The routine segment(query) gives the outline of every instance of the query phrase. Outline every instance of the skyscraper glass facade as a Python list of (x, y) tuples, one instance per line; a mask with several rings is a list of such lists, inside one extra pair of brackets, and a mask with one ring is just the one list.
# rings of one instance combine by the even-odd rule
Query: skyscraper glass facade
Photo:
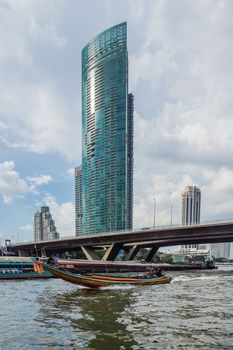
[(76, 234), (77, 236), (81, 234), (82, 232), (82, 168), (83, 167), (79, 166), (75, 168), (75, 216)]
[(126, 21), (103, 32), (86, 45), (82, 51), (82, 206), (83, 234), (114, 231), (131, 228), (132, 224), (133, 189), (133, 95), (128, 93), (128, 64), (127, 41), (127, 25)]

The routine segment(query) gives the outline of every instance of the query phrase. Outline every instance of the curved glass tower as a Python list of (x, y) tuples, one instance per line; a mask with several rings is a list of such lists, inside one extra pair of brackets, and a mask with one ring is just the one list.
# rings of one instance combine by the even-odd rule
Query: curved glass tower
[(127, 25), (125, 21), (101, 33), (86, 45), (82, 51), (82, 184), (83, 234), (92, 234), (98, 232), (108, 232), (132, 228), (133, 182), (133, 95), (128, 93), (128, 64), (127, 41)]

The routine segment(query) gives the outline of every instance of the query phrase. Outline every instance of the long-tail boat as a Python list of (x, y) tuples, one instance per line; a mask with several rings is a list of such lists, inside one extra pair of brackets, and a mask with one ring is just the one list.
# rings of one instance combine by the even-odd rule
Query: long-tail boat
[(61, 259), (53, 256), (47, 259), (47, 263), (68, 271), (72, 273), (83, 273), (81, 274), (90, 273), (107, 273), (105, 274), (114, 273), (124, 273), (133, 272), (137, 273), (141, 272), (145, 272), (152, 268), (156, 269), (162, 266), (158, 264), (151, 263), (145, 263), (133, 261), (113, 261), (93, 260), (71, 259)]
[(173, 271), (192, 270), (196, 270), (211, 269), (216, 267), (212, 264), (212, 266), (209, 262), (205, 263), (179, 264), (157, 263), (151, 263), (135, 261), (109, 261), (97, 260), (67, 259), (63, 259), (53, 256), (48, 259), (48, 263), (59, 265), (60, 269), (65, 269), (71, 272), (78, 273), (90, 273), (94, 272), (103, 273), (114, 273), (118, 272), (122, 273), (127, 272), (144, 272), (151, 268), (157, 269), (158, 267), (164, 271)]
[[(145, 274), (131, 276), (125, 274), (126, 270), (126, 264), (124, 264), (125, 267), (124, 274), (113, 274), (106, 273), (107, 267), (110, 264), (105, 264), (105, 273), (103, 274), (97, 273), (93, 271), (92, 273), (82, 273), (70, 270), (67, 264), (64, 265), (58, 264), (51, 265), (51, 262), (49, 263), (43, 264), (44, 269), (52, 274), (56, 277), (60, 278), (68, 282), (95, 289), (106, 287), (114, 285), (137, 285), (141, 286), (171, 283), (171, 278), (161, 274), (157, 276), (151, 273), (151, 269)], [(113, 265), (117, 265), (116, 263)], [(129, 273), (129, 267), (128, 270)]]

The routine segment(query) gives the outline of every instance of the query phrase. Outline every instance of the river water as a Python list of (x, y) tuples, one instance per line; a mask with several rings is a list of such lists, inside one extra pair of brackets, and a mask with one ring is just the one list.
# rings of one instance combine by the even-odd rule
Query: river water
[(0, 350), (40, 350), (55, 349), (101, 350), (182, 349), (233, 349), (233, 270), (216, 270), (214, 271), (180, 272), (167, 272), (173, 279), (172, 284), (144, 287), (112, 287), (98, 291), (81, 288), (58, 279), (26, 281), (0, 281)]

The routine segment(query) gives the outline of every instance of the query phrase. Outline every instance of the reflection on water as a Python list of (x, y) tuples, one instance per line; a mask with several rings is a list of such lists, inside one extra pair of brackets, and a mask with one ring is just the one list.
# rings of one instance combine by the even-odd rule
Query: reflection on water
[(122, 313), (127, 309), (130, 309), (135, 300), (129, 289), (111, 289), (98, 291), (85, 289), (79, 289), (74, 291), (56, 295), (41, 306), (41, 320), (45, 320), (46, 323), (52, 320), (56, 323), (59, 314), (59, 323), (62, 323), (64, 327), (72, 327), (73, 331), (79, 337), (78, 348), (93, 349), (108, 349), (111, 343), (111, 350), (124, 349), (132, 349), (136, 342), (132, 334), (127, 331), (127, 324), (120, 322)]
[(82, 289), (61, 280), (0, 282), (1, 292), (0, 335), (0, 350), (6, 350), (45, 350), (49, 349), (112, 350), (171, 349), (187, 350), (198, 349), (232, 349), (233, 339), (233, 271), (215, 271), (185, 272), (171, 272), (173, 279), (172, 284), (144, 287), (118, 287), (97, 291)]

